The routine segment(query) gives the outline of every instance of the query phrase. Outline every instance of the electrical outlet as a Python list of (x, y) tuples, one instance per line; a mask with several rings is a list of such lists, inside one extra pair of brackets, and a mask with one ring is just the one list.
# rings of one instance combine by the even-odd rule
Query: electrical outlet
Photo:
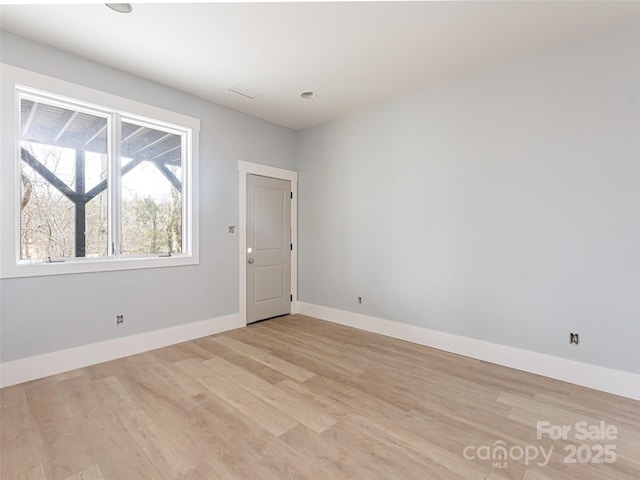
[(124, 323), (124, 316), (121, 314), (117, 315), (116, 316), (116, 325), (120, 325)]
[(579, 345), (579, 334), (577, 333), (572, 333), (572, 331), (569, 335), (569, 341), (571, 345)]
[(363, 302), (363, 300), (361, 296), (358, 296), (357, 298), (357, 302), (358, 304), (362, 304)]

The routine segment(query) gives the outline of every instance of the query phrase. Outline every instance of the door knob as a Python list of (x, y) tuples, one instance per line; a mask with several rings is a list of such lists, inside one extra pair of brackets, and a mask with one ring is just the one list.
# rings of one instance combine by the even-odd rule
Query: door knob
[(253, 264), (254, 263), (254, 259), (253, 258), (249, 258), (248, 261), (249, 264)]

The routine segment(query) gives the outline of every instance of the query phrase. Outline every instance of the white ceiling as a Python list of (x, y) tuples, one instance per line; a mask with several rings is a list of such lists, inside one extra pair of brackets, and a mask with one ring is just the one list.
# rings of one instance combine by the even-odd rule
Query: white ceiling
[[(447, 2), (370, 2), (134, 4), (133, 13), (126, 15), (115, 13), (101, 4), (61, 5), (3, 5), (0, 11), (2, 29), (52, 46), (284, 126), (301, 129), (341, 116), (375, 103), (398, 96), (554, 45), (570, 41), (626, 22), (640, 20), (640, 2), (582, 1), (575, 2), (505, 1)], [(260, 93), (254, 100), (228, 91), (233, 85)], [(301, 99), (300, 93), (309, 90), (318, 92), (315, 100)]]

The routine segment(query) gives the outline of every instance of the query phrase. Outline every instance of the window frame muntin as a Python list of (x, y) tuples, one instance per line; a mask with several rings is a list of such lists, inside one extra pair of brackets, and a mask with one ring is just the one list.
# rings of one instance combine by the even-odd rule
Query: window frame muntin
[[(5, 64), (0, 64), (1, 91), (0, 114), (3, 119), (1, 133), (3, 140), (0, 152), (0, 198), (5, 205), (0, 222), (0, 278), (13, 278), (165, 267), (199, 264), (199, 194), (198, 189), (200, 120), (183, 114), (115, 95)], [(185, 146), (190, 159), (182, 164), (185, 169), (183, 190), (189, 194), (183, 196), (183, 216), (184, 228), (183, 253), (165, 257), (154, 255), (68, 258), (62, 263), (49, 263), (42, 260), (22, 262), (20, 258), (20, 212), (17, 206), (20, 200), (20, 143), (21, 135), (20, 112), (20, 99), (17, 87), (24, 91), (38, 94), (54, 100), (58, 98), (69, 104), (89, 107), (98, 111), (116, 112), (129, 118), (149, 121), (159, 126), (168, 125), (187, 131)], [(113, 129), (109, 149), (119, 148), (119, 131)], [(109, 222), (115, 217), (109, 211)], [(114, 204), (109, 198), (109, 207)]]

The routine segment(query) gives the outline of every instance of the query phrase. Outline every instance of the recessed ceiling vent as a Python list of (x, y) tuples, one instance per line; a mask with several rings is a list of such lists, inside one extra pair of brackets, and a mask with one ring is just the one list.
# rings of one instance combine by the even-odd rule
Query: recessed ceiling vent
[(259, 92), (253, 91), (243, 87), (236, 85), (233, 86), (229, 88), (228, 87), (228, 91), (232, 92), (250, 99), (253, 99), (260, 95)]

